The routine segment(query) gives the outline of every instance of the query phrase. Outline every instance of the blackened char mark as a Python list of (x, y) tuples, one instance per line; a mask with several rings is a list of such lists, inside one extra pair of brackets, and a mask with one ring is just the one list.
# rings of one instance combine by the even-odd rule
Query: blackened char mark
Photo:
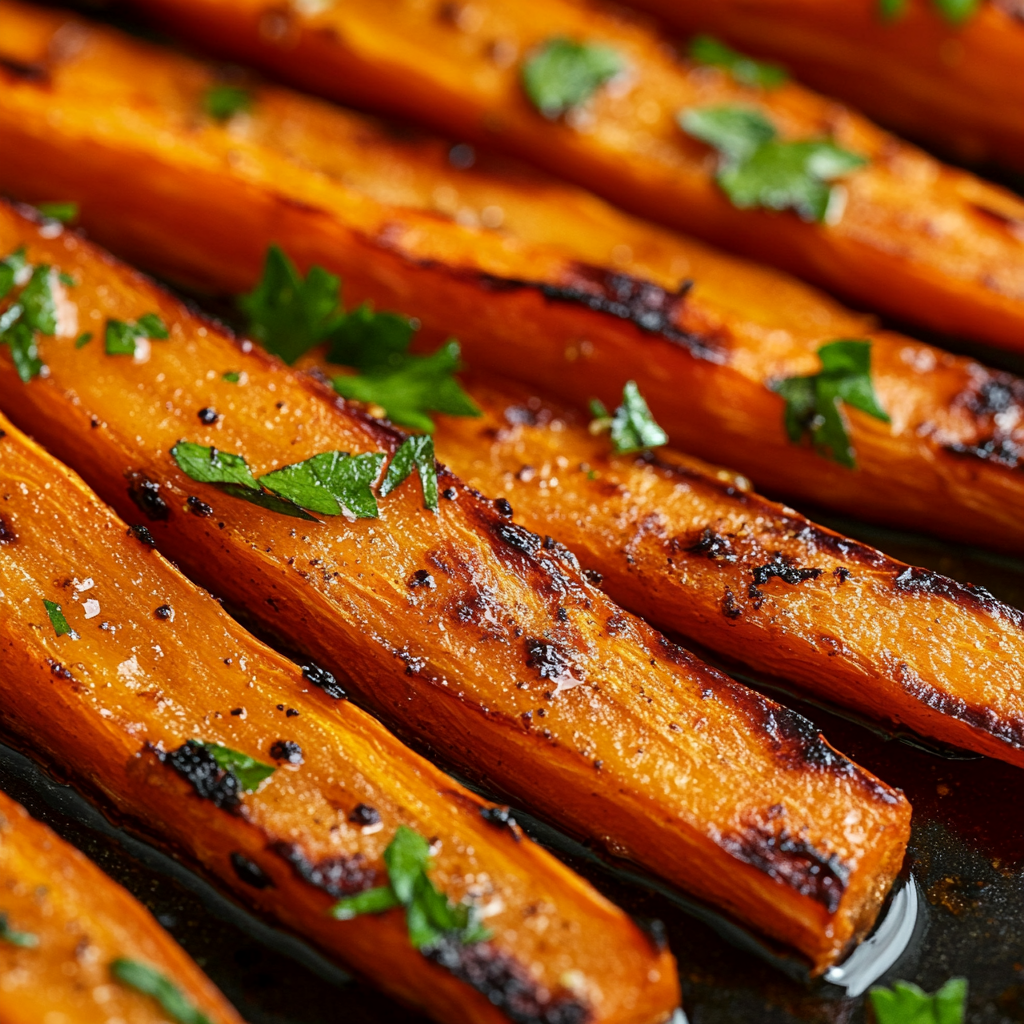
[(748, 595), (752, 602), (755, 609), (760, 609), (765, 595), (759, 588), (767, 583), (771, 578), (776, 577), (781, 579), (789, 585), (796, 585), (804, 581), (814, 579), (823, 574), (824, 570), (817, 568), (811, 568), (801, 569), (794, 566), (791, 562), (777, 553), (772, 562), (760, 566), (756, 566), (751, 569), (753, 581), (748, 589)]
[(9, 545), (16, 542), (17, 536), (13, 528), (1, 515), (0, 517), (0, 544), (5, 545)]
[(336, 899), (366, 890), (374, 885), (377, 874), (376, 870), (368, 866), (364, 856), (358, 852), (349, 856), (336, 856), (314, 863), (304, 853), (298, 844), (281, 841), (272, 845), (271, 849), (289, 864), (297, 875), (311, 885), (322, 890)]
[(985, 588), (972, 584), (962, 584), (931, 570), (907, 566), (893, 580), (894, 589), (904, 593), (919, 593), (942, 597), (964, 607), (980, 609), (996, 617), (1007, 620), (1019, 629), (1024, 628), (1024, 612), (1001, 602)]
[(718, 534), (709, 526), (704, 528), (699, 537), (695, 542), (685, 546), (675, 539), (670, 543), (674, 551), (683, 550), (689, 553), (705, 557), (713, 561), (736, 562), (737, 556), (728, 537)]
[(190, 740), (178, 748), (164, 755), (161, 759), (191, 784), (199, 797), (210, 801), (219, 808), (234, 812), (240, 807), (242, 791), (240, 780), (231, 772), (223, 770), (206, 748), (196, 741)]
[(0, 67), (11, 75), (24, 81), (42, 84), (49, 80), (49, 72), (45, 65), (35, 62), (25, 62), (6, 57), (0, 57)]
[(507, 830), (517, 842), (521, 841), (523, 835), (522, 830), (512, 815), (508, 806), (489, 806), (480, 808), (480, 815), (486, 821), (497, 828)]
[(741, 831), (719, 837), (719, 845), (732, 856), (754, 867), (799, 893), (823, 905), (829, 913), (835, 913), (838, 909), (849, 878), (849, 867), (835, 854), (827, 855), (816, 849), (811, 843), (791, 835), (784, 829), (776, 833), (762, 824), (754, 824)]
[(257, 889), (264, 889), (273, 887), (273, 881), (263, 870), (259, 865), (239, 852), (235, 851), (230, 854), (230, 860), (237, 877), (246, 884)]
[(540, 536), (520, 526), (510, 523), (499, 523), (494, 526), (494, 532), (497, 537), (520, 552), (529, 556), (535, 556), (542, 550), (543, 541)]
[(536, 671), (541, 678), (557, 681), (565, 676), (568, 672), (570, 661), (565, 652), (558, 646), (552, 643), (535, 638), (526, 638), (525, 643), (527, 666)]
[(971, 457), (1010, 469), (1019, 469), (1024, 455), (1024, 447), (1013, 429), (1007, 430), (1000, 426), (999, 417), (1015, 409), (1019, 412), (1024, 411), (1024, 379), (1005, 372), (982, 371), (977, 368), (969, 385), (952, 400), (951, 407), (965, 411), (975, 418), (978, 435), (975, 440), (953, 443), (945, 446), (945, 450), (952, 454)]
[(314, 663), (310, 663), (302, 666), (301, 671), (304, 679), (321, 689), (330, 697), (337, 700), (347, 700), (347, 693), (331, 672)]
[(996, 435), (974, 444), (953, 443), (946, 446), (945, 450), (952, 454), (972, 457), (1011, 469), (1018, 469), (1021, 464), (1022, 447), (1014, 438)]
[(167, 503), (160, 494), (160, 484), (139, 471), (129, 470), (125, 475), (128, 482), (128, 495), (136, 505), (151, 521), (164, 521), (170, 518), (170, 509)]
[(523, 966), (510, 956), (486, 942), (464, 944), (457, 935), (449, 935), (422, 951), (425, 956), (483, 995), (515, 1024), (585, 1024), (593, 1018), (587, 1006), (570, 995), (553, 996), (541, 989)]

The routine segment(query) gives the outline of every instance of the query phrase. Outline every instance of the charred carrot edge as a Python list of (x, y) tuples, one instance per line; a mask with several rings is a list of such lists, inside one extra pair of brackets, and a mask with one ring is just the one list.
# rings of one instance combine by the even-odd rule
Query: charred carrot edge
[(853, 0), (843, 3), (802, 0), (727, 0), (710, 4), (694, 0), (633, 0), (632, 5), (664, 18), (667, 24), (684, 32), (711, 31), (749, 52), (783, 61), (797, 77), (814, 88), (843, 99), (884, 124), (916, 138), (926, 139), (963, 160), (975, 162), (999, 161), (1024, 171), (1024, 124), (1016, 113), (1024, 104), (1024, 82), (1019, 72), (1024, 65), (1024, 24), (1009, 6), (987, 0), (960, 26), (943, 18), (932, 0), (909, 0), (899, 18), (882, 19), (878, 0)]
[(982, 588), (962, 585), (935, 572), (901, 563), (753, 493), (748, 482), (667, 449), (630, 455), (614, 455), (608, 436), (592, 436), (579, 412), (542, 399), (528, 389), (485, 379), (470, 381), (469, 392), (485, 414), (481, 419), (440, 417), (435, 437), (439, 456), (473, 487), (509, 498), (523, 524), (539, 534), (553, 534), (576, 551), (585, 566), (604, 575), (603, 589), (620, 604), (658, 626), (688, 638), (723, 657), (796, 684), (814, 695), (895, 727), (1024, 766), (1024, 613), (1002, 604)]
[(118, 962), (127, 959), (166, 978), (210, 1024), (242, 1024), (241, 1019), (191, 959), (160, 926), (142, 904), (5, 794), (0, 792), (0, 873), (4, 881), (0, 902), (0, 971), (5, 983), (0, 989), (0, 1012), (6, 1024), (32, 1024), (61, 1015), (68, 1020), (130, 1019), (141, 1024), (160, 1024), (168, 1019), (156, 999), (117, 979)]
[[(620, 911), (524, 836), (507, 814), (483, 802), (402, 745), (371, 717), (343, 700), (340, 685), (316, 665), (301, 670), (257, 642), (155, 552), (146, 529), (127, 529), (84, 484), (2, 419), (0, 477), (3, 481), (4, 614), (0, 626), (0, 679), (5, 723), (35, 754), (61, 767), (121, 817), (199, 865), (249, 906), (276, 919), (394, 996), (446, 1022), (546, 1021), (552, 1019), (658, 1024), (670, 1016), (679, 996), (674, 963)], [(421, 951), (412, 945), (403, 909), (342, 921), (328, 913), (334, 901), (389, 883), (381, 855), (403, 825), (433, 843), (431, 880), (451, 902), (470, 901), (488, 935), (468, 943), (448, 931)], [(257, 776), (219, 771), (207, 745), (217, 744), (255, 759)], [(542, 907), (551, 935), (530, 925)]]
[[(77, 199), (84, 227), (118, 252), (164, 273), (228, 291), (245, 292), (257, 281), (267, 244), (280, 243), (305, 269), (315, 263), (343, 276), (345, 304), (368, 300), (421, 319), (428, 344), (456, 333), (469, 366), (524, 380), (580, 407), (596, 396), (612, 408), (626, 378), (633, 377), (676, 446), (744, 473), (762, 489), (869, 519), (1017, 552), (1024, 550), (1024, 381), (872, 326), (783, 275), (716, 254), (693, 242), (619, 214), (587, 194), (512, 167), (456, 170), (437, 140), (400, 140), (373, 122), (271, 86), (252, 86), (252, 106), (241, 118), (221, 126), (202, 112), (203, 95), (218, 80), (211, 68), (69, 16), (4, 1), (0, 53), (45, 70), (45, 80), (11, 79), (0, 93), (0, 186), (27, 200)], [(847, 416), (858, 467), (854, 472), (786, 437), (783, 400), (770, 386), (779, 379), (818, 372), (820, 345), (842, 337), (870, 340), (873, 384), (891, 424), (852, 410)], [(64, 44), (75, 39), (73, 56), (49, 60)]]
[[(37, 339), (48, 373), (22, 385), (5, 349), (0, 352), (0, 384), (9, 416), (78, 469), (124, 516), (145, 514), (157, 543), (201, 582), (248, 609), (259, 621), (344, 679), (370, 707), (454, 766), (592, 841), (643, 865), (803, 954), (820, 971), (868, 928), (903, 856), (910, 814), (905, 798), (830, 749), (809, 722), (717, 673), (609, 601), (588, 581), (570, 551), (515, 524), (504, 501), (494, 504), (442, 470), (438, 511), (427, 511), (415, 478), (381, 499), (377, 518), (303, 523), (238, 500), (186, 477), (169, 452), (181, 438), (241, 456), (257, 474), (331, 451), (393, 455), (403, 438), (395, 431), (351, 410), (319, 385), (194, 317), (177, 302), (77, 237), (30, 221), (4, 206), (0, 211), (0, 251), (26, 246), (26, 259), (71, 276), (73, 288), (55, 278), (62, 318), (55, 337)], [(147, 345), (137, 359), (107, 355), (100, 344), (75, 345), (79, 324), (136, 320), (148, 311), (162, 318), (170, 337)], [(852, 813), (865, 825), (854, 834), (847, 826)]]
[[(934, 160), (836, 103), (791, 83), (767, 93), (682, 62), (671, 44), (641, 23), (581, 0), (481, 0), (465, 18), (455, 8), (380, 0), (329, 4), (308, 15), (270, 0), (137, 0), (138, 7), (204, 46), (260, 66), (326, 97), (419, 120), (453, 136), (500, 147), (592, 190), (633, 212), (782, 268), (865, 306), (933, 327), (1020, 351), (1024, 345), (1024, 239), (1016, 226), (1024, 217), (1024, 202), (1008, 192)], [(840, 146), (867, 159), (869, 164), (843, 178), (841, 194), (826, 223), (809, 223), (795, 214), (734, 207), (716, 183), (714, 151), (679, 130), (679, 111), (731, 104), (758, 108), (775, 124), (784, 140), (832, 137)], [(555, 36), (615, 48), (628, 70), (566, 118), (550, 121), (528, 103), (521, 84), (522, 61)]]

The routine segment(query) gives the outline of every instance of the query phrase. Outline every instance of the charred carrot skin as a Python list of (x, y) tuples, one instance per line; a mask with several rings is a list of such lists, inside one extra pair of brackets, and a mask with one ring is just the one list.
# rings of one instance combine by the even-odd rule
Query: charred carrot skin
[(212, 1024), (243, 1024), (239, 1016), (188, 956), (159, 925), (143, 905), (4, 793), (0, 793), (0, 911), (14, 939), (0, 937), (0, 1016), (6, 1024), (36, 1024), (47, 1019), (73, 1020), (78, 1024), (104, 1024), (114, 1018), (135, 1024), (163, 1024), (168, 1018), (155, 999), (117, 981), (110, 966), (124, 957), (160, 972)]
[[(322, 386), (204, 324), (166, 295), (71, 234), (2, 209), (0, 248), (26, 247), (29, 261), (59, 267), (79, 283), (60, 298), (68, 317), (56, 337), (39, 339), (48, 374), (22, 386), (5, 351), (0, 354), (0, 385), (10, 417), (75, 466), (125, 516), (148, 514), (154, 538), (171, 557), (348, 682), (369, 706), (466, 773), (672, 881), (800, 951), (820, 970), (869, 926), (902, 858), (910, 813), (905, 799), (829, 748), (808, 722), (707, 667), (607, 600), (582, 574), (571, 552), (516, 525), (505, 509), (442, 472), (438, 512), (427, 511), (414, 480), (382, 499), (379, 518), (303, 524), (238, 501), (183, 476), (168, 452), (181, 437), (243, 456), (258, 474), (327, 451), (394, 453), (401, 439), (396, 431), (350, 410)], [(147, 308), (164, 318), (171, 338), (150, 344), (145, 362), (107, 356), (99, 344), (74, 345), (78, 324), (138, 318)], [(199, 409), (217, 409), (217, 423), (203, 423)], [(225, 371), (243, 374), (245, 384), (224, 381)], [(213, 514), (196, 516), (192, 496)]]
[[(851, 514), (1015, 551), (1024, 550), (1024, 382), (886, 331), (778, 273), (758, 268), (618, 213), (587, 194), (506, 163), (456, 171), (438, 140), (399, 140), (376, 123), (280, 89), (257, 87), (246, 115), (221, 126), (202, 113), (202, 96), (217, 76), (202, 65), (61, 13), (4, 2), (0, 52), (22, 66), (40, 68), (37, 79), (8, 75), (0, 96), (0, 186), (26, 200), (77, 199), (85, 228), (117, 251), (163, 273), (227, 291), (247, 291), (258, 278), (267, 244), (280, 243), (304, 268), (316, 263), (344, 276), (346, 305), (365, 300), (421, 318), (428, 343), (457, 332), (470, 365), (524, 380), (581, 406), (596, 395), (612, 408), (627, 376), (634, 377), (676, 446), (747, 474), (762, 488)], [(871, 340), (873, 382), (891, 425), (851, 411), (849, 427), (859, 467), (856, 473), (789, 441), (783, 427), (783, 400), (769, 386), (780, 378), (817, 372), (821, 344), (842, 336)]]
[[(594, 191), (633, 212), (794, 273), (866, 307), (883, 310), (904, 319), (1020, 351), (1024, 345), (1024, 240), (1014, 225), (1024, 219), (1024, 203), (1006, 191), (936, 161), (834, 102), (793, 84), (767, 94), (681, 60), (670, 43), (642, 23), (578, 0), (537, 0), (512, 4), (491, 0), (465, 7), (372, 0), (325, 5), (310, 15), (266, 0), (137, 0), (140, 8), (213, 50), (264, 67), (302, 87), (334, 99), (422, 121), (450, 135), (500, 147)], [(675, 120), (679, 110), (738, 103), (762, 109), (788, 140), (829, 137), (871, 162), (844, 180), (845, 208), (834, 224), (811, 224), (793, 215), (735, 208), (714, 181), (716, 160), (710, 149), (681, 132)], [(549, 122), (527, 102), (520, 81), (522, 59), (553, 36), (615, 47), (629, 67), (622, 80), (598, 92), (577, 116)]]
[(1024, 170), (1024, 81), (1019, 71), (1024, 65), (1024, 23), (1012, 3), (985, 2), (962, 24), (951, 24), (930, 0), (908, 0), (900, 17), (884, 20), (877, 0), (729, 0), (709, 4), (694, 0), (634, 0), (632, 5), (663, 18), (666, 24), (687, 33), (710, 31), (752, 53), (781, 60), (803, 83), (840, 98), (891, 128), (931, 142), (965, 161), (1002, 161), (1008, 166)]
[(557, 536), (577, 553), (584, 565), (604, 575), (603, 589), (618, 603), (659, 626), (688, 638), (725, 657), (798, 685), (814, 695), (893, 726), (1024, 766), (1024, 614), (999, 603), (983, 589), (959, 584), (936, 573), (900, 563), (867, 546), (816, 525), (799, 514), (756, 495), (742, 479), (666, 449), (638, 455), (613, 455), (607, 435), (592, 436), (578, 412), (543, 400), (526, 389), (485, 379), (470, 381), (470, 393), (485, 415), (479, 419), (441, 417), (435, 439), (440, 456), (468, 483), (490, 494), (505, 494), (526, 526), (538, 533)]
[[(544, 1021), (558, 1019), (656, 1024), (668, 1018), (679, 999), (674, 963), (613, 906), (471, 794), (405, 747), (365, 713), (315, 687), (316, 673), (299, 669), (257, 642), (125, 525), (77, 478), (4, 420), (0, 448), (4, 579), (0, 628), (0, 680), (5, 723), (36, 755), (60, 767), (125, 820), (197, 863), (247, 905), (280, 921), (400, 999), (446, 1022)], [(423, 954), (411, 945), (401, 909), (342, 923), (327, 914), (335, 899), (387, 883), (381, 855), (401, 824), (435, 841), (433, 881), (451, 900), (473, 899), (493, 937), (467, 946), (455, 941)], [(249, 795), (186, 774), (181, 754), (188, 739), (221, 744), (275, 768), (273, 774)], [(58, 636), (46, 613), (45, 600), (56, 602), (74, 635)], [(539, 907), (545, 908), (549, 930), (531, 927)], [(237, 1020), (222, 1012), (216, 1022)]]

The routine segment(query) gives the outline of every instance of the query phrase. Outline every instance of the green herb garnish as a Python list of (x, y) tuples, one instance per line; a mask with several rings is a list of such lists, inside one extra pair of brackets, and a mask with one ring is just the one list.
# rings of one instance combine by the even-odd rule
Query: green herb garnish
[(793, 209), (806, 220), (823, 222), (826, 218), (834, 192), (831, 182), (864, 165), (867, 160), (826, 140), (779, 141), (774, 125), (759, 111), (753, 108), (726, 105), (682, 111), (677, 120), (684, 131), (719, 150), (723, 158), (715, 179), (736, 207), (743, 209), (759, 207), (776, 210)]
[(354, 456), (340, 451), (332, 451), (315, 456), (303, 462), (274, 471), (260, 478), (261, 485), (301, 507), (328, 516), (344, 514), (357, 518), (376, 518), (378, 514), (377, 502), (371, 488), (378, 478), (385, 459), (384, 452), (372, 452)]
[(620, 53), (612, 47), (600, 44), (583, 43), (562, 37), (556, 37), (548, 40), (524, 61), (521, 74), (523, 87), (532, 104), (546, 117), (553, 119), (582, 104), (607, 81), (624, 70), (625, 62)]
[(222, 374), (222, 379), (223, 381), (235, 384), (239, 383), (241, 378), (241, 373), (237, 371), (229, 371)]
[(261, 783), (275, 772), (275, 767), (259, 761), (250, 756), (217, 743), (210, 743), (191, 740), (192, 743), (203, 748), (210, 754), (221, 769), (234, 775), (245, 792), (253, 793), (257, 791)]
[(20, 304), (14, 303), (0, 315), (0, 343), (9, 347), (15, 368), (21, 380), (26, 383), (42, 372), (44, 365), (39, 357), (34, 332), (23, 319), (24, 309)]
[(869, 998), (877, 1024), (963, 1024), (968, 986), (966, 979), (954, 978), (948, 981), (933, 995), (928, 995), (915, 984), (898, 981), (889, 989), (878, 987), (870, 990)]
[(878, 401), (870, 375), (870, 341), (841, 339), (822, 346), (817, 351), (823, 367), (818, 374), (779, 380), (769, 386), (786, 400), (784, 422), (788, 436), (793, 443), (799, 443), (805, 434), (809, 433), (815, 448), (848, 468), (854, 468), (856, 464), (840, 402), (845, 403), (887, 423), (891, 420)]
[(209, 87), (203, 95), (202, 103), (204, 111), (212, 118), (219, 121), (226, 121), (236, 114), (249, 109), (252, 104), (252, 96), (249, 91), (241, 87), (221, 84)]
[(667, 435), (654, 419), (635, 382), (630, 380), (624, 385), (622, 404), (611, 415), (599, 400), (591, 400), (590, 407), (593, 417), (590, 427), (592, 433), (609, 432), (614, 454), (624, 454), (637, 452), (665, 445), (669, 440)]
[(7, 912), (0, 912), (0, 941), (22, 948), (35, 948), (39, 944), (38, 936), (31, 933), (16, 931), (10, 927)]
[(365, 913), (380, 913), (398, 906), (405, 907), (407, 924), (411, 945), (421, 950), (435, 945), (447, 936), (455, 936), (464, 944), (486, 941), (490, 936), (489, 931), (481, 926), (472, 907), (466, 903), (452, 904), (434, 885), (427, 874), (430, 863), (430, 846), (424, 838), (407, 826), (400, 826), (383, 854), (388, 873), (389, 884), (338, 900), (330, 912), (339, 920), (348, 920)]
[(66, 619), (60, 604), (44, 599), (43, 602), (47, 612), (51, 624), (55, 631), (57, 637), (68, 635), (71, 639), (75, 640), (79, 639), (79, 634), (71, 628)]
[(74, 345), (77, 350), (83, 347), (91, 341), (94, 333), (86, 331), (79, 334), (75, 341)]
[(709, 35), (698, 35), (691, 42), (689, 48), (689, 56), (698, 63), (719, 67), (726, 70), (739, 84), (767, 89), (777, 88), (789, 78), (786, 72), (780, 65), (755, 60), (733, 49), (719, 40)]
[(135, 356), (136, 344), (139, 339), (166, 340), (169, 336), (169, 331), (159, 316), (154, 313), (145, 313), (132, 323), (111, 319), (107, 321), (105, 331), (105, 351), (107, 355), (122, 355)]
[(0, 261), (0, 299), (4, 298), (16, 284), (24, 284), (29, 272), (29, 266), (25, 258), (25, 248), (23, 246)]
[(45, 335), (54, 335), (57, 328), (57, 311), (56, 298), (53, 292), (51, 268), (47, 265), (34, 266), (30, 277), (19, 298), (19, 302), (23, 308), (23, 321), (28, 327)]
[(23, 246), (0, 262), (0, 300), (16, 286), (25, 285), (18, 299), (0, 314), (0, 343), (9, 347), (15, 368), (21, 380), (26, 383), (44, 371), (44, 365), (38, 354), (36, 331), (52, 336), (57, 330), (57, 313), (56, 298), (53, 292), (53, 273), (48, 265), (32, 267), (26, 262)]
[(394, 490), (406, 480), (415, 468), (420, 478), (423, 494), (424, 507), (433, 511), (438, 510), (438, 491), (435, 454), (432, 438), (427, 434), (408, 437), (395, 454), (388, 468), (380, 493), (382, 497)]
[(250, 332), (268, 350), (291, 364), (315, 345), (328, 341), (328, 361), (355, 368), (357, 375), (338, 376), (332, 381), (337, 392), (345, 397), (379, 405), (393, 421), (416, 429), (433, 430), (430, 411), (459, 415), (479, 415), (479, 411), (452, 375), (459, 369), (459, 348), (452, 339), (430, 356), (413, 355), (408, 351), (417, 326), (407, 318), (391, 312), (374, 312), (366, 303), (346, 314), (340, 303), (340, 279), (315, 265), (303, 279), (290, 259), (276, 246), (269, 247), (262, 278), (255, 291), (239, 299), (240, 307), (248, 314)]
[(44, 217), (64, 223), (69, 223), (77, 219), (79, 214), (79, 206), (77, 202), (69, 201), (61, 202), (45, 202), (37, 204), (37, 208)]
[(179, 1024), (211, 1024), (210, 1019), (195, 1006), (173, 982), (152, 967), (123, 957), (113, 961), (110, 966), (111, 975), (122, 984), (154, 999), (166, 1014)]
[[(961, 25), (970, 19), (977, 11), (982, 0), (932, 0), (934, 6), (940, 15), (953, 25)], [(907, 0), (879, 0), (879, 10), (883, 20), (890, 21), (894, 20), (905, 14), (907, 7)]]

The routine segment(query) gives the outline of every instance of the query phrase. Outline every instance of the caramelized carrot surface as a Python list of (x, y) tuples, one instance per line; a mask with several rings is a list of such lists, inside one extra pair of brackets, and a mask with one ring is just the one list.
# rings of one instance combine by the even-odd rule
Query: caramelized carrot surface
[[(196, 318), (173, 299), (69, 232), (28, 220), (6, 207), (0, 209), (0, 252), (25, 247), (25, 259), (70, 276), (72, 287), (53, 277), (61, 314), (54, 335), (36, 339), (47, 371), (22, 384), (6, 349), (0, 350), (0, 393), (9, 416), (77, 469), (124, 515), (144, 519), (160, 547), (203, 583), (244, 607), (263, 625), (341, 676), (368, 705), (456, 767), (621, 857), (635, 861), (804, 954), (818, 970), (835, 960), (870, 925), (902, 859), (910, 812), (903, 797), (832, 750), (809, 722), (719, 674), (609, 601), (582, 573), (572, 552), (517, 525), (506, 502), (487, 500), (446, 471), (438, 472), (438, 510), (429, 511), (417, 476), (379, 499), (376, 518), (303, 520), (252, 504), (185, 475), (170, 451), (181, 440), (217, 449), (208, 457), (219, 465), (231, 453), (260, 475), (328, 453), (380, 454), (390, 477), (401, 434), (350, 409), (324, 388)], [(159, 316), (170, 336), (137, 346), (133, 356), (108, 354), (102, 341), (112, 321), (135, 324)], [(82, 328), (97, 332), (96, 341), (79, 344)]]
[(708, 30), (751, 53), (781, 60), (802, 81), (823, 92), (843, 99), (889, 127), (928, 141), (959, 158), (970, 162), (997, 161), (1024, 171), (1024, 21), (1012, 1), (985, 0), (960, 24), (943, 17), (933, 0), (907, 0), (899, 17), (882, 18), (879, 0), (649, 0), (632, 0), (632, 5), (664, 18), (666, 24), (687, 33)]
[(107, 1024), (114, 1019), (129, 1024), (164, 1024), (168, 1018), (157, 999), (124, 980), (126, 959), (152, 977), (151, 971), (168, 981), (207, 1024), (241, 1024), (241, 1019), (188, 956), (159, 925), (143, 905), (4, 793), (0, 793), (0, 1018), (7, 1024), (38, 1024), (49, 1021), (72, 1021), (76, 1024)]
[[(869, 519), (908, 526), (979, 545), (1024, 551), (1024, 381), (874, 326), (803, 285), (620, 214), (586, 193), (493, 160), (469, 170), (455, 168), (437, 140), (400, 137), (374, 122), (274, 87), (251, 85), (251, 108), (221, 125), (203, 112), (203, 97), (218, 77), (204, 65), (66, 15), (3, 0), (0, 54), (40, 72), (35, 79), (8, 73), (0, 97), (0, 186), (28, 200), (77, 200), (85, 228), (119, 252), (163, 273), (224, 291), (247, 291), (257, 279), (267, 245), (278, 242), (306, 269), (315, 263), (343, 276), (346, 307), (364, 300), (420, 318), (428, 345), (455, 333), (470, 366), (516, 377), (582, 407), (593, 396), (613, 407), (626, 380), (633, 377), (676, 446), (746, 474), (763, 490)], [(846, 408), (857, 468), (852, 470), (788, 439), (783, 422), (785, 402), (771, 387), (779, 379), (818, 372), (818, 348), (839, 337), (870, 340), (872, 382), (891, 423)]]
[[(628, 918), (486, 804), (405, 747), (369, 716), (338, 696), (342, 690), (316, 666), (301, 670), (256, 641), (149, 546), (146, 531), (130, 530), (76, 477), (3, 420), (0, 447), (0, 558), (4, 567), (0, 623), (0, 690), (5, 728), (142, 831), (197, 863), (244, 903), (284, 924), (396, 997), (444, 1022), (583, 1020), (658, 1024), (669, 1017), (679, 998), (674, 964)], [(402, 825), (432, 843), (431, 880), (445, 898), (471, 902), (490, 937), (464, 944), (453, 932), (419, 951), (413, 944), (403, 908), (338, 921), (328, 913), (334, 902), (389, 884), (383, 856)], [(196, 742), (247, 755), (259, 765), (257, 776), (219, 772)], [(232, 556), (222, 569), (248, 587), (246, 568)], [(149, 949), (144, 931), (138, 937), (140, 953)], [(0, 965), (10, 958), (0, 942)], [(20, 912), (11, 921), (29, 927)], [(33, 902), (25, 896), (11, 912)]]
[(797, 684), (812, 694), (885, 723), (1024, 766), (1024, 613), (1001, 604), (987, 592), (896, 561), (867, 546), (816, 525), (799, 514), (752, 493), (748, 482), (667, 449), (636, 455), (614, 455), (607, 435), (592, 436), (582, 416), (515, 386), (485, 380), (472, 382), (469, 390), (485, 415), (480, 419), (441, 417), (436, 435), (439, 456), (473, 487), (509, 498), (522, 522), (535, 532), (557, 536), (576, 551), (584, 565), (603, 574), (605, 591), (622, 606), (731, 660)]
[[(138, 0), (137, 6), (204, 46), (272, 71), (302, 87), (342, 101), (416, 119), (459, 138), (495, 145), (586, 187), (643, 216), (793, 272), (861, 305), (936, 328), (1021, 351), (1024, 347), (1024, 200), (960, 170), (945, 166), (835, 102), (791, 83), (771, 92), (745, 86), (720, 72), (683, 61), (672, 43), (620, 11), (580, 0), (477, 0), (473, 4), (411, 3), (406, 0), (360, 0), (286, 8), (271, 0)], [(764, 114), (785, 141), (828, 139), (869, 162), (843, 179), (825, 223), (810, 222), (795, 214), (736, 207), (715, 181), (716, 151), (679, 129), (679, 114), (726, 105), (752, 108)], [(548, 119), (528, 102), (521, 83), (524, 63), (553, 38), (612, 48), (624, 71), (560, 119)], [(1010, 117), (1015, 104), (1000, 99)]]

